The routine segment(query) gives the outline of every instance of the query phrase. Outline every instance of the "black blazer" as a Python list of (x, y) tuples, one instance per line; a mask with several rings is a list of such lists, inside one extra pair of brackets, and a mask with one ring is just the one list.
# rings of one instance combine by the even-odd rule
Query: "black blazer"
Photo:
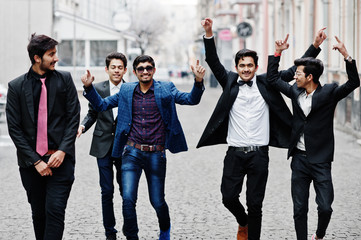
[(277, 72), (279, 64), (280, 57), (269, 56), (268, 65), (268, 81), (288, 97), (292, 100), (293, 111), (292, 132), (289, 146), (288, 157), (292, 156), (296, 147), (298, 141), (302, 133), (304, 133), (307, 158), (312, 163), (319, 163), (332, 162), (334, 153), (334, 142), (333, 121), (334, 113), (337, 103), (351, 93), (355, 89), (360, 86), (360, 82), (355, 61), (354, 59), (351, 64), (346, 60), (346, 70), (348, 77), (348, 81), (340, 86), (336, 83), (321, 85), (318, 86), (313, 95), (312, 100), (312, 105), (311, 110), (307, 117), (304, 114), (298, 103), (298, 97), (305, 90), (302, 88), (298, 88), (296, 83), (291, 85), (279, 79)]
[[(228, 128), (229, 113), (238, 93), (239, 89), (237, 82), (239, 76), (236, 72), (227, 71), (220, 62), (217, 54), (214, 39), (204, 39), (206, 54), (206, 61), (211, 69), (217, 80), (222, 87), (223, 91), (220, 97), (213, 113), (197, 145), (197, 148), (204, 146), (226, 143)], [(271, 87), (266, 80), (266, 74), (257, 75), (257, 85), (262, 96), (268, 105), (270, 112), (270, 140), (269, 145), (276, 147), (287, 148), (289, 144), (289, 140), (291, 131), (291, 125), (292, 115), (283, 98), (277, 90)], [(287, 70), (280, 72), (281, 77), (287, 81), (292, 81), (296, 69), (295, 65)], [(303, 57), (311, 56), (316, 57), (320, 51), (320, 50), (311, 45), (306, 52)]]
[[(80, 106), (77, 91), (71, 76), (69, 72), (55, 71), (50, 72), (47, 76), (47, 81), (49, 81), (49, 88), (47, 89), (48, 101), (48, 138), (51, 138), (56, 146), (56, 149), (64, 151), (68, 155), (75, 161), (75, 141), (80, 118)], [(17, 149), (18, 163), (19, 167), (29, 167), (41, 158), (36, 152), (36, 145), (37, 123), (35, 120), (32, 81), (29, 72), (9, 82), (8, 87), (6, 110), (6, 114), (9, 133)]]
[[(91, 145), (90, 151), (90, 155), (99, 158), (105, 157), (107, 153), (109, 153), (113, 143), (116, 126), (116, 122), (114, 119), (112, 108), (103, 112), (96, 112), (89, 102), (89, 107), (88, 112), (81, 124), (85, 126), (84, 133), (96, 122)], [(110, 96), (109, 80), (94, 84), (94, 86), (98, 93), (103, 98)]]

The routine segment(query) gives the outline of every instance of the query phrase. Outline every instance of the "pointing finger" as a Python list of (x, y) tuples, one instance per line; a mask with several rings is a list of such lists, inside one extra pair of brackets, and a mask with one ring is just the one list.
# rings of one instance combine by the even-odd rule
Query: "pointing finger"
[(337, 36), (335, 36), (336, 41), (339, 43), (341, 42)]
[(289, 36), (289, 34), (287, 34), (286, 39), (285, 37), (284, 43), (287, 43)]

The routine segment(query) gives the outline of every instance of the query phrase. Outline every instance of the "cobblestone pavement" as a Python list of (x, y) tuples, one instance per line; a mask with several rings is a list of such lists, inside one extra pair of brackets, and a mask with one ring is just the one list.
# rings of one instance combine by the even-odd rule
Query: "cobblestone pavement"
[[(185, 132), (189, 147), (189, 152), (174, 154), (167, 152), (168, 164), (166, 186), (166, 199), (169, 206), (172, 223), (171, 235), (173, 239), (181, 240), (188, 239), (216, 239), (220, 240), (229, 239), (236, 239), (237, 224), (234, 218), (221, 204), (220, 183), (226, 146), (222, 145), (197, 149), (195, 147), (222, 90), (208, 87), (205, 92), (200, 104), (196, 106), (177, 106), (180, 119)], [(335, 198), (333, 206), (334, 211), (325, 239), (361, 239), (360, 185), (361, 181), (361, 146), (356, 143), (356, 138), (339, 131), (335, 131), (336, 137), (335, 161), (333, 165), (333, 177), (335, 192)], [(88, 155), (92, 129), (76, 141), (77, 152), (76, 179), (68, 203), (64, 236), (65, 240), (88, 239), (105, 239), (102, 223), (100, 193), (97, 168), (95, 158)], [(26, 195), (21, 183), (17, 165), (15, 149), (7, 135), (5, 119), (1, 119), (0, 126), (0, 184), (0, 239), (34, 239), (31, 218), (30, 207), (26, 200)], [(264, 216), (263, 220), (262, 239), (268, 240), (279, 239), (295, 239), (292, 215), (292, 205), (290, 193), (290, 161), (286, 161), (286, 150), (270, 148), (270, 171), (263, 211)], [(141, 239), (158, 239), (158, 225), (155, 213), (149, 202), (144, 174), (141, 180), (139, 191), (139, 199), (137, 205), (138, 221), (140, 230), (139, 234)], [(314, 190), (311, 186), (309, 222), (309, 235), (315, 231), (317, 219)], [(115, 195), (115, 210), (117, 221), (118, 239), (125, 239), (121, 232), (122, 219), (121, 210), (121, 200), (118, 190)], [(80, 95), (83, 117), (87, 109), (86, 100)], [(182, 83), (179, 88), (188, 91), (192, 87)], [(242, 191), (240, 200), (244, 202), (245, 197)]]

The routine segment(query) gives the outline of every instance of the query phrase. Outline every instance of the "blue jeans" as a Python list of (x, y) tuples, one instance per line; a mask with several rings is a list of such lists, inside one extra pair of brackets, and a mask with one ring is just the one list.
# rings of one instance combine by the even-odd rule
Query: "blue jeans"
[(103, 223), (105, 230), (105, 235), (108, 236), (118, 232), (115, 228), (115, 224), (116, 224), (114, 212), (113, 202), (114, 186), (113, 181), (114, 177), (113, 164), (116, 169), (116, 179), (119, 185), (120, 194), (121, 192), (121, 159), (119, 158), (115, 158), (111, 157), (109, 152), (105, 157), (101, 158), (97, 158), (97, 162), (99, 171), (99, 181), (101, 188), (102, 209), (103, 219)]
[(309, 190), (312, 180), (316, 194), (316, 199), (318, 214), (318, 224), (316, 232), (317, 237), (323, 238), (325, 235), (333, 211), (331, 207), (334, 197), (334, 195), (331, 172), (331, 162), (313, 164), (309, 162), (306, 155), (300, 154), (294, 154), (291, 164), (292, 173), (291, 186), (291, 190), (294, 208), (294, 222), (297, 236), (297, 240), (307, 240), (307, 218), (308, 210)]
[(157, 215), (160, 229), (165, 231), (169, 229), (170, 225), (170, 220), (168, 207), (165, 201), (165, 192), (164, 194), (166, 171), (166, 160), (165, 151), (153, 152), (144, 152), (130, 146), (126, 145), (123, 151), (121, 173), (122, 177), (123, 203), (123, 215), (124, 219), (123, 232), (127, 239), (138, 239), (138, 229), (136, 211), (136, 205), (139, 181), (143, 170), (144, 170), (148, 186), (149, 197), (151, 204), (155, 210)]

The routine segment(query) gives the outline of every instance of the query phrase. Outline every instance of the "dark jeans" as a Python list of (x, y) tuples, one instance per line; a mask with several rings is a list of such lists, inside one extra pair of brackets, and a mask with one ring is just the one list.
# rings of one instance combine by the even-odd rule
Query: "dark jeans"
[(312, 180), (316, 194), (316, 202), (318, 206), (318, 224), (316, 233), (319, 238), (323, 238), (325, 236), (326, 230), (331, 218), (332, 210), (331, 206), (334, 198), (334, 195), (331, 172), (331, 163), (325, 163), (311, 164), (308, 160), (306, 155), (298, 153), (296, 153), (293, 157), (291, 164), (292, 173), (291, 186), (291, 190), (294, 208), (294, 220), (297, 238), (299, 240), (306, 240), (308, 232), (307, 229), (307, 218), (308, 210), (309, 190), (311, 182)]
[[(246, 153), (229, 148), (225, 157), (221, 188), (223, 205), (236, 217), (237, 222), (242, 226), (248, 225), (248, 239), (251, 240), (260, 239), (262, 216), (262, 205), (265, 194), (266, 185), (268, 176), (268, 165), (269, 163), (268, 150), (262, 150)], [(241, 192), (244, 178), (247, 174), (246, 191), (246, 202), (248, 210), (248, 216), (239, 200), (239, 195)]]
[[(19, 169), (21, 177), (22, 183), (27, 193), (28, 201), (31, 206), (33, 223), (35, 234), (37, 240), (61, 240), (63, 235), (64, 227), (65, 211), (68, 199), (74, 179), (74, 165), (75, 161), (67, 155), (66, 156), (62, 164), (57, 168), (52, 168), (53, 176), (41, 176), (37, 171), (34, 166), (27, 168), (21, 168)], [(47, 157), (42, 159), (47, 162), (49, 158)]]
[(105, 235), (108, 236), (118, 232), (115, 228), (116, 221), (115, 219), (113, 203), (114, 187), (113, 181), (114, 177), (113, 164), (116, 169), (116, 179), (119, 185), (119, 189), (121, 194), (121, 158), (113, 158), (109, 152), (105, 157), (101, 158), (97, 158), (97, 162), (99, 171), (99, 181), (101, 188), (102, 209), (103, 219), (103, 223), (105, 230)]
[(124, 219), (123, 232), (127, 239), (138, 239), (138, 228), (136, 212), (136, 206), (139, 182), (143, 169), (145, 174), (148, 186), (149, 197), (151, 204), (155, 210), (157, 215), (160, 229), (165, 231), (169, 229), (170, 225), (170, 220), (168, 207), (165, 201), (165, 192), (164, 194), (166, 171), (166, 160), (165, 151), (149, 152), (144, 152), (130, 146), (126, 145), (124, 151), (122, 158), (122, 164), (121, 173), (122, 177), (123, 215)]

